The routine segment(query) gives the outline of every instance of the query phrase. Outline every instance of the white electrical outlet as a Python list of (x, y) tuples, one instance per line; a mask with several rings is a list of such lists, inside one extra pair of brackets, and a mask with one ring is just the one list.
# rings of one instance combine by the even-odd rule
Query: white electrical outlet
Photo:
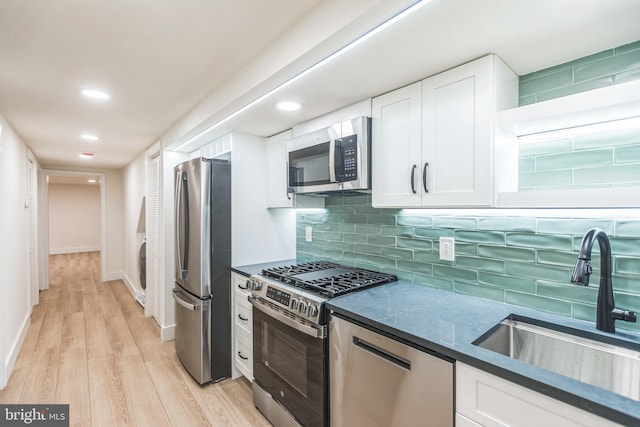
[(312, 228), (311, 226), (307, 226), (306, 228), (305, 226), (305, 240), (308, 242), (312, 242)]
[(454, 239), (452, 238), (441, 237), (439, 241), (439, 246), (440, 260), (453, 261), (455, 260), (455, 246)]

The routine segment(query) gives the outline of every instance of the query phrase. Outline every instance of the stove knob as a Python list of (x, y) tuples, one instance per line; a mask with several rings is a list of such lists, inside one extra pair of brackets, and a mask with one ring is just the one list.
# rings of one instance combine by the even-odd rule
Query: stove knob
[(309, 317), (313, 317), (317, 316), (318, 312), (318, 307), (314, 305), (309, 304), (308, 309), (308, 315)]
[(292, 310), (296, 310), (298, 308), (299, 300), (295, 298), (294, 298), (291, 300), (290, 307)]
[(307, 303), (303, 301), (301, 301), (300, 300), (298, 309), (300, 313), (305, 314), (307, 309)]
[(251, 290), (260, 291), (262, 287), (262, 283), (256, 280), (253, 280), (251, 283)]

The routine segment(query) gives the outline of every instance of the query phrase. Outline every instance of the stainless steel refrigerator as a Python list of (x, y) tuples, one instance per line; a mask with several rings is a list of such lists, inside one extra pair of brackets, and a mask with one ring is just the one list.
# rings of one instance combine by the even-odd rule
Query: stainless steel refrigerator
[(231, 300), (230, 296), (231, 230), (231, 186), (230, 163), (222, 160), (197, 158), (175, 166), (175, 280), (176, 286), (173, 290), (176, 314), (175, 344), (178, 357), (188, 372), (201, 384), (229, 377), (231, 370)]

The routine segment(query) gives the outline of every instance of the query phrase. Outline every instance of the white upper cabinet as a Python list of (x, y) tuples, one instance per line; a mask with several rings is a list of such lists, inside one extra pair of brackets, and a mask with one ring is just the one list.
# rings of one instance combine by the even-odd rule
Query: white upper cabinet
[(412, 206), (416, 207), (421, 205), (420, 175), (422, 122), (421, 118), (422, 102), (421, 83), (419, 82), (372, 99), (372, 206)]
[[(497, 134), (496, 118), (498, 110), (517, 106), (518, 78), (497, 56), (489, 55), (374, 99), (372, 104), (373, 130), (372, 134), (373, 154), (373, 205), (377, 207), (441, 207), (494, 206), (498, 190), (510, 185), (517, 186), (517, 150), (513, 144), (501, 144)], [(499, 181), (502, 187), (495, 185)]]
[(287, 143), (292, 137), (292, 131), (288, 130), (267, 139), (267, 168), (268, 194), (267, 207), (272, 208), (293, 207), (293, 201), (291, 195), (287, 193), (287, 174), (288, 170), (287, 163)]

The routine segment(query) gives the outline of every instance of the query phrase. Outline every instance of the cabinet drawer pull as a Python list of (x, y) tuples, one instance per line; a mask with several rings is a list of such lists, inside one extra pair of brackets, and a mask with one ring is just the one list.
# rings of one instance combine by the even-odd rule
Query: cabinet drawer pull
[(248, 321), (249, 319), (245, 317), (240, 314), (238, 314), (238, 316), (240, 319), (240, 320), (244, 321)]
[(415, 194), (416, 194), (415, 183), (414, 185), (415, 179), (415, 172), (417, 167), (418, 166), (414, 164), (412, 169), (411, 176), (411, 185), (412, 193)]
[(248, 360), (248, 357), (247, 357), (243, 355), (242, 355), (241, 351), (237, 351), (239, 352), (237, 353), (240, 358), (244, 360)]
[[(249, 280), (246, 281), (241, 283), (240, 283), (237, 285), (239, 289), (246, 290), (247, 290), (249, 285), (248, 286)], [(244, 283), (244, 286), (242, 286), (242, 283)]]
[(424, 191), (426, 193), (428, 193), (427, 180), (427, 171), (428, 163), (427, 161), (424, 165), (423, 172), (423, 178), (422, 176)]

